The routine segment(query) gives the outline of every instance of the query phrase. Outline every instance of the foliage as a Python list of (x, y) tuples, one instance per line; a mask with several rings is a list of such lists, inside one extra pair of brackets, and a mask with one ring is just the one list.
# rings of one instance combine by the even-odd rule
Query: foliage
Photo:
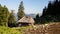
[(20, 6), (19, 4), (18, 14), (17, 12), (18, 17), (18, 21), (20, 19), (25, 15), (24, 10), (23, 1), (22, 0)]
[(13, 26), (15, 21), (16, 21), (14, 14), (14, 11), (13, 13), (14, 10), (11, 10), (11, 13), (9, 15), (8, 22), (8, 26)]
[(37, 14), (35, 20), (36, 24), (39, 24), (40, 22), (40, 18), (39, 14)]
[(0, 25), (4, 25), (7, 26), (9, 14), (8, 8), (6, 6), (2, 7), (0, 3)]
[(50, 1), (47, 7), (46, 9), (46, 6), (43, 10), (43, 13), (41, 17), (39, 18), (43, 18), (41, 20), (41, 22), (45, 22), (43, 23), (48, 22), (60, 22), (60, 1), (56, 0), (53, 2)]

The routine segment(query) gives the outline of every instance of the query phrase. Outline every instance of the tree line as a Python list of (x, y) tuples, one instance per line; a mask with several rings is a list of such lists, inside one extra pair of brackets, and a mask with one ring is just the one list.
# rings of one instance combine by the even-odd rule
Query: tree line
[[(58, 0), (56, 0), (52, 2), (51, 1), (47, 4), (49, 5), (43, 9), (43, 12), (41, 16), (40, 17), (38, 13), (36, 16), (36, 18), (34, 18), (35, 22), (35, 24), (42, 24), (50, 22), (60, 22), (60, 1)], [(3, 7), (0, 3), (0, 26), (15, 26), (16, 24), (16, 17), (14, 15), (14, 10), (11, 10), (11, 13), (5, 5)], [(20, 20), (24, 15), (25, 17), (24, 9), (23, 2), (22, 0), (19, 6), (17, 14), (18, 20)]]
[(52, 1), (49, 1), (47, 8), (46, 5), (44, 9), (43, 8), (43, 12), (40, 18), (39, 15), (38, 17), (38, 13), (35, 19), (36, 23), (40, 24), (38, 23), (42, 24), (52, 22), (60, 22), (60, 0), (56, 0)]
[[(4, 5), (3, 7), (0, 3), (0, 26), (14, 26), (16, 22), (16, 17), (14, 15), (14, 10), (9, 11), (7, 7)], [(25, 14), (24, 15), (24, 10), (23, 1), (20, 2), (22, 3), (20, 3), (17, 15), (18, 15), (18, 20), (22, 18)]]

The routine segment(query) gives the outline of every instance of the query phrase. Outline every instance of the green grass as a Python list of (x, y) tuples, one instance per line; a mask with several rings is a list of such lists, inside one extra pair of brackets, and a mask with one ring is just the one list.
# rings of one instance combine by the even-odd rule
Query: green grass
[(33, 27), (30, 26), (22, 27), (15, 27), (11, 28), (3, 26), (0, 26), (0, 34), (23, 34), (23, 30), (25, 30)]
[[(0, 34), (22, 34), (21, 29), (18, 30), (13, 28), (6, 27), (4, 26), (0, 26)], [(20, 30), (20, 31), (19, 32), (19, 30)]]

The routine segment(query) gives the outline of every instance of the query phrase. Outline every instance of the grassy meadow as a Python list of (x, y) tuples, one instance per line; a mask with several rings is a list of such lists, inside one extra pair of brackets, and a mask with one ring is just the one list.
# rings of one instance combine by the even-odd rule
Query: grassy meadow
[(17, 27), (9, 28), (11, 27), (0, 26), (0, 34), (23, 34), (23, 30), (26, 30), (33, 27), (29, 26), (23, 27), (25, 26), (21, 27)]

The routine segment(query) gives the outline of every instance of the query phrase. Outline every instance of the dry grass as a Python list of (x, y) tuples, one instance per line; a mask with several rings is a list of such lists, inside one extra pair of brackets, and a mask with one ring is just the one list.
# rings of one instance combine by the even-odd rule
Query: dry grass
[(36, 25), (29, 29), (24, 30), (24, 34), (60, 34), (60, 22), (55, 22), (57, 23), (54, 22), (52, 23), (41, 25)]

